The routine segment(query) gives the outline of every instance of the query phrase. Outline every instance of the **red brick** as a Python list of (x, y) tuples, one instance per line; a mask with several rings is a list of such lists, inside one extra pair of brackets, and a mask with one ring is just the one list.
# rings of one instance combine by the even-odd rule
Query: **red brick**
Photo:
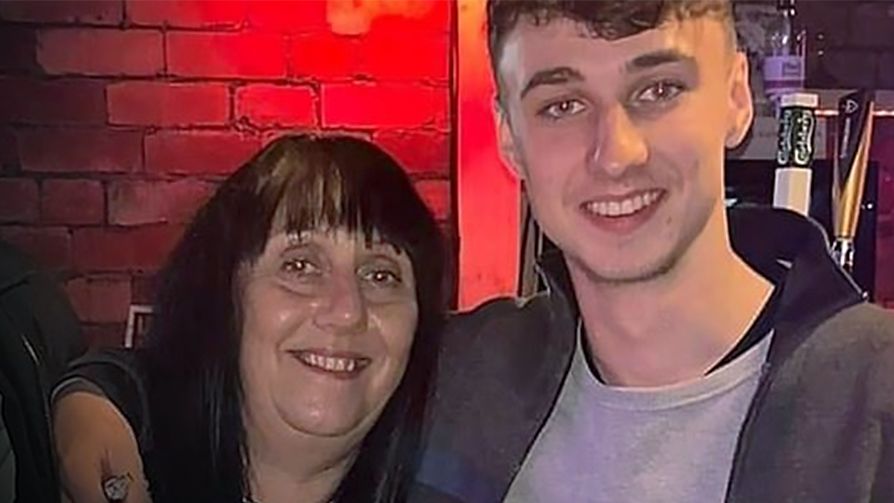
[(423, 180), (415, 183), (414, 186), (433, 213), (438, 220), (443, 220), (449, 218), (451, 205), (450, 202), (451, 198), (450, 183), (446, 180)]
[(85, 341), (90, 348), (111, 347), (122, 347), (124, 342), (124, 336), (126, 329), (126, 324), (121, 323), (115, 324), (82, 324), (82, 329)]
[(210, 183), (186, 179), (169, 182), (128, 181), (114, 182), (109, 186), (109, 223), (115, 225), (124, 225), (128, 226), (152, 223), (186, 223), (191, 219), (196, 210), (213, 192), (216, 186)]
[(146, 137), (146, 170), (153, 173), (187, 173), (230, 174), (257, 152), (260, 146), (259, 138), (246, 136), (235, 132), (204, 132), (166, 131)]
[(0, 170), (4, 166), (8, 166), (17, 165), (19, 162), (18, 143), (12, 130), (7, 128), (0, 128)]
[(123, 82), (111, 85), (107, 89), (109, 122), (116, 124), (155, 126), (163, 127), (193, 125), (224, 125), (229, 119), (229, 90), (224, 84), (186, 84), (155, 82)]
[(445, 31), (449, 29), (448, 19), (450, 2), (438, 0), (433, 1), (420, 0), (400, 1), (363, 2), (329, 2), (328, 16), (332, 32), (347, 35), (361, 35), (371, 31), (414, 34), (422, 32)]
[(66, 270), (70, 268), (72, 256), (71, 247), (71, 239), (67, 229), (59, 227), (40, 227), (0, 226), (0, 237), (18, 248), (30, 256), (41, 265), (48, 268)]
[(424, 80), (447, 81), (449, 72), (449, 42), (447, 34), (426, 34), (408, 37), (403, 31), (384, 34), (376, 33), (363, 38), (359, 45), (360, 53), (357, 71), (360, 73), (376, 80)]
[(14, 26), (4, 26), (0, 31), (0, 70), (6, 73), (25, 72), (33, 72), (39, 68), (35, 60), (36, 44), (36, 38), (33, 30)]
[(102, 124), (106, 122), (104, 91), (104, 85), (97, 81), (69, 79), (48, 81), (22, 78), (0, 78), (0, 122), (19, 122), (31, 124), (69, 124), (73, 123), (94, 124)]
[(19, 22), (60, 23), (78, 23), (108, 25), (116, 25), (122, 21), (123, 3), (119, 0), (5, 0), (0, 3), (0, 19)]
[(384, 12), (373, 20), (370, 33), (403, 33), (409, 36), (415, 36), (420, 34), (441, 33), (447, 33), (451, 30), (450, 15), (452, 2), (448, 0), (410, 0), (406, 2), (382, 2), (393, 7), (389, 12)]
[(42, 129), (19, 132), (19, 143), (22, 166), (25, 171), (46, 172), (123, 172), (139, 170), (142, 162), (142, 133), (138, 132), (115, 130), (58, 130)]
[(446, 124), (448, 90), (408, 84), (382, 84), (338, 83), (322, 85), (322, 117), (323, 125), (329, 127), (396, 127), (416, 127), (426, 125), (434, 125), (442, 127)]
[(84, 228), (75, 230), (72, 239), (72, 251), (75, 268), (80, 271), (121, 271), (132, 270), (155, 271), (163, 264), (182, 232), (181, 226), (162, 225), (127, 228)]
[(213, 1), (185, 0), (127, 0), (127, 15), (130, 22), (137, 25), (163, 26), (181, 28), (216, 28), (237, 27), (245, 21), (247, 2), (241, 1), (217, 0)]
[(188, 32), (169, 32), (167, 46), (168, 68), (171, 75), (195, 77), (238, 78), (274, 78), (286, 76), (286, 43), (282, 37), (270, 34), (248, 33), (210, 33)]
[(132, 282), (132, 303), (137, 304), (152, 305), (155, 300), (156, 293), (158, 289), (160, 281), (160, 275), (157, 273), (154, 274), (140, 275), (134, 275)]
[(39, 33), (37, 59), (41, 66), (50, 74), (115, 75), (138, 76), (150, 76), (162, 73), (164, 66), (162, 34), (157, 31), (145, 30), (79, 29), (56, 29), (46, 30)]
[(104, 197), (101, 183), (97, 181), (82, 180), (55, 179), (57, 180), (45, 180), (42, 185), (42, 191), (40, 204), (41, 212), (41, 220), (45, 223), (79, 225), (98, 224), (103, 222), (104, 212)]
[(292, 32), (321, 32), (329, 30), (329, 23), (327, 19), (327, 2), (323, 0), (306, 0), (290, 2), (284, 2), (280, 0), (255, 0), (247, 3), (247, 9), (248, 20), (252, 28), (267, 31)]
[(122, 277), (81, 277), (68, 281), (65, 285), (65, 290), (80, 321), (86, 323), (105, 323), (126, 322), (131, 300), (131, 279), (127, 276)]
[(282, 126), (312, 126), (316, 124), (316, 99), (312, 89), (305, 86), (283, 86), (259, 84), (243, 87), (237, 90), (235, 104), (237, 117), (259, 127)]
[(450, 148), (449, 135), (445, 133), (426, 131), (397, 132), (393, 131), (378, 131), (374, 136), (374, 141), (394, 156), (409, 173), (420, 174), (436, 174), (445, 177), (449, 176), (450, 156)]
[(289, 50), (289, 56), (291, 63), (292, 76), (326, 80), (348, 79), (360, 74), (361, 68), (361, 57), (363, 50), (357, 38), (332, 35), (331, 33), (324, 33), (304, 34), (293, 37)]
[(0, 222), (7, 223), (35, 223), (38, 215), (38, 204), (39, 198), (37, 184), (34, 180), (19, 178), (0, 178), (0, 199), (3, 203), (3, 209), (0, 213)]
[(371, 28), (372, 21), (374, 17), (380, 15), (383, 5), (381, 2), (369, 2), (362, 4), (342, 1), (340, 2), (331, 2), (327, 9), (327, 18), (330, 23), (330, 28), (333, 33), (341, 35), (353, 36), (360, 35), (367, 33)]

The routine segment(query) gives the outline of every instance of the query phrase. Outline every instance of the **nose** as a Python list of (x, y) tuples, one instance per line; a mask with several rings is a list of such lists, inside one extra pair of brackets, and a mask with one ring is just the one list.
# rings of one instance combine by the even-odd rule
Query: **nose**
[(648, 146), (641, 132), (631, 120), (627, 111), (620, 105), (616, 105), (606, 111), (600, 118), (594, 143), (588, 155), (588, 164), (594, 170), (605, 174), (613, 178), (621, 177), (628, 168), (640, 166), (646, 163), (648, 156)]
[(339, 334), (348, 334), (361, 332), (365, 330), (367, 320), (366, 303), (356, 279), (352, 278), (343, 278), (332, 281), (325, 298), (315, 314), (315, 323), (319, 328)]

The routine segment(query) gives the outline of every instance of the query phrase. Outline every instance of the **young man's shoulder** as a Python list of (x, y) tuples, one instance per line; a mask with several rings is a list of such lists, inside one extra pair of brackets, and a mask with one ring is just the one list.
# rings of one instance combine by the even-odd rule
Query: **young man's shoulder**
[(816, 392), (825, 395), (827, 399), (834, 399), (834, 394), (841, 393), (841, 400), (855, 400), (858, 396), (874, 401), (881, 398), (884, 403), (877, 403), (894, 414), (894, 313), (869, 303), (859, 303), (842, 310), (819, 325), (801, 349), (798, 364), (803, 385)]
[(817, 327), (809, 345), (812, 353), (826, 357), (854, 359), (873, 366), (877, 362), (894, 363), (890, 358), (894, 358), (894, 312), (882, 308), (876, 305), (864, 302), (847, 307), (825, 321)]

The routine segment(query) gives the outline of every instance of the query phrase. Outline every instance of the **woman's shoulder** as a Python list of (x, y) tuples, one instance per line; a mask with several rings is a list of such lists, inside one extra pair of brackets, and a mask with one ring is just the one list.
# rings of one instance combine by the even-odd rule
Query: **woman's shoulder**
[(71, 362), (67, 371), (61, 380), (56, 392), (64, 391), (66, 385), (78, 380), (85, 381), (94, 386), (117, 407), (127, 420), (139, 439), (146, 438), (148, 434), (146, 420), (147, 415), (146, 372), (146, 350), (121, 348), (100, 348), (89, 351), (84, 355)]

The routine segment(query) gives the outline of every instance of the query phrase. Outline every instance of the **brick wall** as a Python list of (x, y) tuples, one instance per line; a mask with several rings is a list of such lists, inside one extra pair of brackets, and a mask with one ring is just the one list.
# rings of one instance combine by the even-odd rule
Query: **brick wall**
[(398, 157), (417, 181), (418, 188), (448, 228), (450, 220), (449, 76), (448, 49), (450, 4), (445, 0), (398, 2), (364, 1), (366, 11), (336, 0), (177, 2), (120, 0), (0, 1), (0, 236), (26, 250), (60, 276), (93, 344), (120, 344), (130, 304), (149, 302), (155, 273), (197, 206), (213, 191), (219, 182), (265, 142), (287, 130), (340, 131), (374, 139)]

